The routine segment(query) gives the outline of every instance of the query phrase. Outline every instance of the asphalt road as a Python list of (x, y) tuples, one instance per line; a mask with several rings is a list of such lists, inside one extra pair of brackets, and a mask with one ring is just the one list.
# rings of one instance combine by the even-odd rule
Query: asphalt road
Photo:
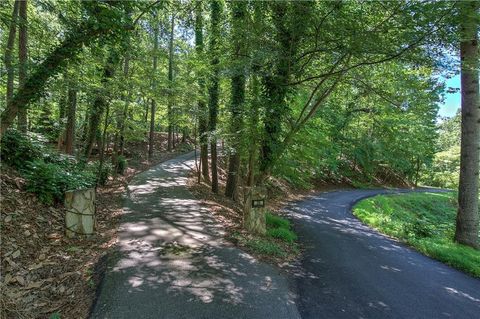
[(298, 295), (297, 305), (302, 318), (465, 318), (471, 319), (480, 318), (480, 280), (476, 279), (420, 254), (402, 244), (381, 235), (363, 224), (351, 214), (350, 209), (353, 204), (360, 199), (384, 192), (376, 190), (354, 190), (350, 191), (337, 191), (318, 194), (310, 199), (295, 203), (289, 206), (288, 210), (295, 222), (297, 231), (306, 250), (300, 267), (291, 277)]
[(111, 319), (204, 318), (215, 319), (232, 318), (265, 319), (300, 318), (286, 278), (277, 268), (259, 261), (223, 240), (222, 228), (200, 204), (187, 189), (187, 175), (194, 163), (193, 152), (166, 162), (136, 176), (128, 188), (119, 234), (118, 249), (110, 258), (109, 266), (101, 285), (99, 293), (91, 314), (91, 318)]

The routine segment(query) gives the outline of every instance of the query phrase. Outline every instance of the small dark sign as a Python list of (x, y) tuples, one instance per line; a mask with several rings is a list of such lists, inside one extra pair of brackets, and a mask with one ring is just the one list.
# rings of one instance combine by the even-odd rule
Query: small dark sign
[(256, 199), (252, 200), (252, 206), (253, 208), (257, 208), (264, 207), (265, 204), (264, 199)]

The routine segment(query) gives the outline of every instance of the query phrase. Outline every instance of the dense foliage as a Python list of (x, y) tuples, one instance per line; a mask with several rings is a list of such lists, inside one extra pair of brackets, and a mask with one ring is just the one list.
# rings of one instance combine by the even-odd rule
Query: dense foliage
[[(36, 133), (61, 152), (74, 156), (79, 164), (96, 159), (97, 183), (105, 183), (108, 171), (121, 172), (125, 169), (125, 144), (143, 141), (149, 143), (145, 153), (151, 161), (155, 152), (154, 137), (159, 131), (168, 134), (168, 152), (176, 149), (183, 139), (192, 138), (200, 149), (199, 178), (211, 183), (213, 193), (219, 192), (219, 165), (224, 162), (226, 171), (225, 195), (239, 202), (251, 186), (268, 184), (271, 176), (283, 178), (295, 186), (309, 187), (312, 181), (345, 182), (355, 185), (376, 184), (411, 185), (420, 183), (451, 187), (456, 186), (459, 149), (450, 136), (459, 129), (443, 119), (439, 133), (436, 126), (438, 103), (445, 90), (443, 80), (458, 68), (458, 60), (453, 57), (460, 44), (469, 54), (469, 64), (479, 63), (474, 51), (465, 49), (476, 37), (478, 7), (475, 2), (415, 1), (400, 2), (386, 1), (235, 1), (213, 0), (151, 1), (108, 1), (10, 0), (0, 4), (2, 29), (0, 47), (4, 55), (0, 92), (5, 98), (0, 101), (1, 135), (16, 124), (21, 134)], [(37, 162), (33, 152), (22, 167), (35, 173), (30, 178), (45, 179), (52, 176), (56, 163)], [(45, 185), (52, 194), (71, 185), (51, 186), (63, 178), (52, 178)], [(6, 156), (12, 164), (28, 145), (20, 145)], [(462, 74), (475, 77), (476, 67), (462, 66)], [(29, 189), (39, 189), (42, 183), (35, 183)], [(220, 142), (223, 147), (217, 156), (217, 146)]]
[(40, 140), (38, 136), (26, 136), (15, 130), (9, 130), (3, 137), (1, 147), (1, 155), (2, 163), (18, 169), (19, 171), (26, 180), (26, 190), (36, 194), (42, 202), (49, 204), (63, 201), (65, 191), (93, 187), (96, 183), (98, 178), (104, 183), (109, 174), (108, 169), (104, 168), (99, 174), (98, 163), (93, 162), (88, 164), (78, 161), (73, 157), (61, 154), (49, 148), (45, 145), (45, 141)]
[[(281, 3), (255, 2), (240, 5), (213, 1), (211, 6), (201, 2), (161, 3), (107, 2), (106, 6), (93, 2), (59, 2), (51, 0), (29, 3), (29, 74), (35, 74), (43, 64), (70, 35), (76, 34), (78, 25), (96, 23), (113, 32), (106, 41), (86, 40), (55, 73), (48, 77), (45, 87), (29, 106), (27, 127), (64, 147), (68, 113), (72, 112), (75, 154), (92, 156), (110, 145), (121, 153), (123, 141), (144, 140), (151, 125), (151, 104), (155, 103), (153, 129), (189, 135), (199, 133), (194, 121), (210, 112), (208, 132), (199, 132), (211, 139), (224, 139), (227, 143), (226, 153), (238, 154), (229, 159), (244, 167), (239, 172), (256, 171), (261, 181), (263, 172), (271, 172), (298, 185), (308, 186), (312, 178), (365, 183), (393, 183), (416, 182), (420, 173), (432, 160), (434, 154), (436, 105), (442, 84), (435, 82), (436, 72), (431, 53), (437, 52), (432, 40), (425, 37), (434, 28), (440, 37), (448, 33), (448, 14), (452, 9), (448, 3), (373, 3), (362, 7), (354, 2), (336, 3), (319, 2)], [(205, 16), (204, 28), (208, 45), (200, 54), (193, 42), (196, 11)], [(1, 9), (6, 26), (13, 7), (14, 0), (3, 3)], [(197, 99), (209, 101), (210, 109), (196, 103)], [(259, 161), (259, 165), (251, 165), (252, 151)], [(209, 80), (204, 85), (194, 80), (199, 76)], [(2, 33), (2, 48), (5, 49), (7, 33)], [(135, 28), (112, 29), (117, 24)], [(219, 24), (215, 19), (222, 19), (233, 25)], [(241, 38), (236, 33), (237, 22), (241, 27)], [(408, 24), (413, 32), (397, 27)], [(358, 30), (354, 38), (347, 30)], [(102, 13), (111, 19), (104, 23)], [(233, 84), (230, 92), (228, 82), (231, 78)], [(431, 52), (428, 56), (420, 43)], [(0, 109), (7, 107), (2, 99)], [(266, 39), (266, 34), (278, 34)], [(119, 158), (113, 158), (116, 167)]]
[(458, 187), (459, 178), (460, 156), (460, 115), (458, 112), (454, 117), (441, 119), (440, 123), (438, 125), (438, 132), (439, 136), (436, 142), (435, 148), (436, 152), (431, 163), (424, 172), (422, 178), (422, 183), (427, 185), (439, 187), (454, 188)]

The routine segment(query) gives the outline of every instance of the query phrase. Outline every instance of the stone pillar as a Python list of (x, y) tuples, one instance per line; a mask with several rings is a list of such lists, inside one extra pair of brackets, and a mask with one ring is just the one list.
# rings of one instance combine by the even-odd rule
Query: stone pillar
[(266, 232), (266, 219), (265, 215), (266, 189), (263, 187), (252, 187), (247, 190), (246, 195), (244, 209), (244, 217), (243, 221), (245, 229), (246, 229), (250, 232), (264, 235)]
[(94, 217), (95, 207), (95, 188), (85, 189), (69, 191), (65, 192), (65, 201), (66, 215), (65, 219), (66, 223), (66, 235), (71, 238), (80, 235), (89, 235), (93, 234), (95, 223)]

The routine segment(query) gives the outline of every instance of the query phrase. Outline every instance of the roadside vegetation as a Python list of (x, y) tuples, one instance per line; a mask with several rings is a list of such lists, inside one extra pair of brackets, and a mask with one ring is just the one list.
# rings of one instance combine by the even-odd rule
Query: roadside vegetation
[(456, 193), (419, 193), (392, 195), (381, 195), (361, 201), (354, 207), (353, 212), (360, 220), (383, 233), (405, 242), (426, 255), (443, 262), (453, 267), (480, 278), (480, 251), (454, 242), (455, 226), (455, 221), (457, 210)]
[(240, 246), (245, 248), (258, 257), (272, 260), (278, 263), (285, 261), (291, 260), (297, 256), (300, 252), (297, 242), (297, 234), (292, 230), (292, 226), (290, 221), (271, 212), (266, 212), (266, 222), (267, 230), (264, 236), (251, 234), (243, 232), (234, 232), (231, 237)]
[(437, 127), (438, 138), (435, 143), (435, 153), (432, 159), (428, 164), (428, 168), (423, 171), (420, 179), (420, 183), (425, 185), (444, 188), (455, 189), (458, 187), (460, 166), (461, 115), (458, 111), (456, 115), (450, 118), (440, 118)]
[[(131, 177), (149, 166), (191, 149), (188, 143), (178, 144), (174, 152), (167, 152), (167, 138), (165, 134), (155, 134), (156, 149), (150, 162), (146, 160), (146, 142), (131, 140), (126, 141), (124, 154), (118, 161), (116, 170), (109, 160), (100, 167), (98, 156), (94, 156), (90, 161), (60, 152), (55, 148), (55, 144), (42, 134), (34, 133), (23, 134), (11, 128), (4, 134), (1, 145), (0, 200), (0, 233), (2, 237), (2, 253), (0, 265), (4, 275), (0, 284), (1, 297), (0, 308), (0, 318), (86, 318), (105, 264), (102, 258), (116, 242), (116, 230), (121, 213), (125, 186)], [(65, 210), (62, 199), (66, 190), (96, 186), (95, 234), (88, 238), (69, 238), (65, 236)]]
[[(252, 235), (253, 229), (242, 229), (256, 223), (241, 223), (251, 218), (244, 200), (250, 190), (265, 190), (269, 210), (272, 192), (281, 189), (282, 194), (313, 187), (318, 183), (355, 186), (411, 186), (421, 184), (459, 188), (459, 216), (454, 240), (478, 248), (477, 231), (479, 224), (477, 216), (479, 120), (478, 105), (478, 1), (369, 1), (234, 1), (212, 0), (161, 1), (75, 0), (2, 0), (0, 7), (0, 51), (3, 63), (0, 67), (0, 127), (2, 194), (1, 224), (2, 242), (0, 289), (12, 303), (0, 310), (0, 318), (43, 318), (54, 312), (80, 317), (85, 305), (73, 305), (74, 298), (90, 298), (67, 287), (62, 296), (40, 294), (46, 279), (59, 284), (61, 257), (55, 244), (77, 245), (65, 237), (63, 202), (65, 191), (95, 186), (101, 218), (96, 231), (104, 242), (111, 242), (116, 228), (112, 214), (120, 212), (118, 201), (129, 177), (157, 162), (196, 147), (195, 183), (204, 188), (231, 217), (227, 222), (241, 235), (237, 241), (251, 251), (285, 260), (299, 253), (295, 235), (289, 223), (269, 214), (266, 234)], [(445, 80), (459, 72), (462, 78), (462, 114), (451, 120), (438, 121), (439, 105), (448, 93), (456, 92), (456, 88), (446, 88)], [(57, 272), (44, 271), (36, 277), (27, 277), (29, 266), (39, 264), (40, 256), (56, 261), (54, 265), (43, 263), (40, 269), (57, 267)], [(432, 254), (443, 255), (428, 241), (437, 235), (420, 236), (406, 236)], [(79, 260), (73, 269), (87, 269), (85, 263), (95, 263), (93, 259)], [(430, 231), (423, 221), (414, 221), (414, 226)], [(51, 248), (46, 254), (39, 251), (44, 243)], [(454, 238), (450, 227), (444, 243)], [(111, 203), (101, 202), (110, 195)]]

